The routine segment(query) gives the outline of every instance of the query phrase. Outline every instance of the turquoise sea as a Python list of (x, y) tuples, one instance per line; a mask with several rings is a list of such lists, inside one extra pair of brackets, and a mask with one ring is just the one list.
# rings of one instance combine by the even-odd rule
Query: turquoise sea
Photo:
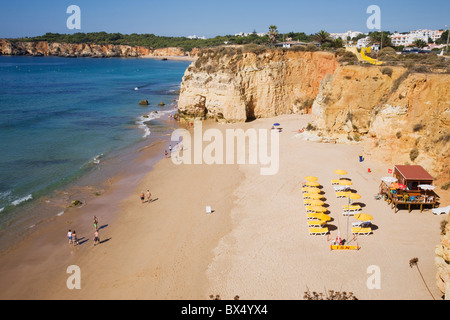
[[(191, 62), (132, 58), (123, 59), (117, 58), (110, 59), (7, 56), (0, 56), (0, 230), (5, 228), (20, 210), (24, 214), (33, 214), (22, 210), (25, 205), (73, 182), (91, 171), (109, 157), (151, 138), (152, 124), (164, 125), (157, 118), (175, 110), (182, 76)], [(151, 104), (147, 107), (140, 106), (139, 101), (146, 99)], [(162, 107), (157, 105), (162, 101), (166, 104)]]

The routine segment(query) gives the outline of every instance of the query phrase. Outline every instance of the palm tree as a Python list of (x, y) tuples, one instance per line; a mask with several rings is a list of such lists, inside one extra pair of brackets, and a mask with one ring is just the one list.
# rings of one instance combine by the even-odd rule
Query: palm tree
[(272, 24), (269, 28), (269, 33), (268, 33), (271, 45), (273, 45), (275, 42), (278, 35), (278, 33), (277, 26), (273, 25)]
[(418, 39), (413, 42), (414, 46), (415, 46), (420, 49), (426, 47), (428, 44), (422, 39)]
[(314, 40), (318, 42), (321, 45), (327, 42), (331, 41), (329, 33), (323, 30), (320, 31), (314, 35)]
[(410, 267), (413, 268), (414, 266), (418, 268), (417, 269), (427, 289), (432, 297), (434, 301), (435, 299), (427, 285), (419, 268), (418, 263), (419, 259), (417, 258), (411, 258), (409, 262)]

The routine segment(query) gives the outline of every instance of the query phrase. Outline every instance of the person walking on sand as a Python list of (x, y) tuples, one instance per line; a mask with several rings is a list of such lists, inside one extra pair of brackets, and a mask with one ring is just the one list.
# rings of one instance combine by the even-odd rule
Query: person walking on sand
[(142, 203), (146, 202), (145, 201), (145, 196), (144, 191), (142, 191), (140, 197)]
[(147, 202), (150, 203), (151, 201), (151, 194), (149, 190), (148, 189), (146, 194), (147, 198)]
[(169, 153), (171, 156), (172, 152), (172, 147), (173, 146), (169, 145)]
[(97, 228), (94, 233), (94, 239), (93, 237), (94, 245), (95, 246), (100, 243), (99, 235), (98, 230)]
[(166, 149), (165, 152), (165, 157), (168, 158), (168, 153)]
[(93, 218), (94, 228), (95, 229), (97, 230), (98, 228), (98, 219), (95, 215)]
[(72, 244), (72, 232), (69, 228), (68, 234), (67, 232), (68, 241), (69, 245)]
[(72, 233), (72, 242), (73, 246), (78, 245), (79, 243), (77, 237), (77, 235), (75, 229)]

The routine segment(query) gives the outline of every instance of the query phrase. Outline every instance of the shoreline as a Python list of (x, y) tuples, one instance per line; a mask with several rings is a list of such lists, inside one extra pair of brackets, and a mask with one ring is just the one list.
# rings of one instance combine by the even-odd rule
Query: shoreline
[(197, 60), (199, 58), (194, 57), (184, 56), (156, 56), (146, 55), (142, 55), (138, 57), (141, 58), (148, 59), (165, 60), (184, 61), (189, 61), (193, 62)]
[[(359, 163), (360, 146), (307, 142), (295, 137), (295, 132), (309, 122), (309, 116), (291, 115), (256, 120), (252, 122), (222, 125), (209, 121), (203, 122), (204, 129), (269, 129), (274, 121), (281, 122), (283, 129), (280, 138), (280, 172), (274, 176), (261, 176), (257, 165), (174, 165), (170, 159), (161, 158), (143, 178), (120, 176), (118, 180), (129, 194), (124, 198), (118, 197), (115, 189), (83, 208), (87, 212), (79, 221), (78, 233), (85, 241), (78, 247), (68, 249), (63, 220), (58, 227), (42, 226), (41, 233), (21, 243), (20, 247), (0, 256), (1, 288), (0, 299), (96, 299), (207, 300), (210, 294), (231, 300), (236, 295), (249, 300), (270, 299), (301, 300), (306, 287), (314, 291), (331, 290), (353, 291), (358, 299), (431, 299), (416, 271), (408, 267), (408, 260), (416, 255), (420, 260), (420, 268), (434, 296), (438, 297), (435, 285), (434, 248), (439, 243), (439, 223), (444, 217), (433, 216), (429, 210), (421, 214), (415, 209), (410, 215), (405, 209), (395, 214), (385, 202), (374, 200), (380, 177), (386, 175), (388, 166), (370, 161)], [(316, 175), (323, 186), (332, 219), (330, 225), (331, 239), (340, 230), (345, 234), (345, 221), (338, 209), (341, 203), (335, 196), (329, 181), (334, 178), (333, 169), (347, 169), (357, 191), (361, 194), (365, 212), (374, 215), (374, 234), (356, 239), (361, 248), (358, 252), (330, 252), (327, 237), (308, 235), (303, 204), (299, 185), (305, 175)], [(77, 264), (82, 271), (82, 290), (68, 290), (66, 267)], [(100, 216), (100, 236), (103, 244), (92, 248), (92, 212), (115, 212), (113, 220), (106, 214)], [(379, 266), (382, 271), (382, 290), (367, 289), (367, 268), (373, 265)], [(152, 191), (153, 202), (142, 204), (138, 198), (140, 190)], [(206, 214), (205, 206), (212, 206), (213, 214)], [(73, 212), (64, 219), (73, 219), (77, 214)], [(143, 153), (139, 160), (145, 161), (147, 155)], [(367, 174), (367, 165), (373, 170)]]

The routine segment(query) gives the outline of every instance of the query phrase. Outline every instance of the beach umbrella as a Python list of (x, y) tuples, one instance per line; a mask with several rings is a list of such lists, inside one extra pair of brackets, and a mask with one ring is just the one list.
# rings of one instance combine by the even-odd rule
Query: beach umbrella
[(279, 123), (275, 123), (272, 125), (276, 126), (280, 126), (280, 124)]
[(349, 200), (349, 204), (350, 202), (350, 200), (356, 200), (361, 198), (361, 195), (360, 195), (356, 193), (348, 192), (347, 191), (346, 196)]
[(311, 187), (317, 187), (321, 185), (317, 182), (306, 182), (305, 185)]
[(398, 179), (394, 177), (388, 177), (390, 176), (381, 178), (382, 181), (388, 184), (394, 183), (398, 181)]
[(304, 178), (306, 181), (311, 182), (317, 182), (318, 180), (318, 178), (313, 176), (308, 176)]
[(348, 199), (348, 206), (347, 223), (347, 238), (345, 239), (348, 239), (348, 235), (349, 221), (350, 203), (350, 200), (356, 200), (361, 198), (361, 195), (354, 193), (348, 192), (346, 195), (346, 196)]
[(347, 175), (347, 171), (343, 170), (339, 170), (341, 169), (337, 170), (334, 170), (334, 173), (340, 175)]
[(329, 221), (332, 219), (329, 216), (323, 213), (316, 213), (309, 216), (311, 217), (318, 220), (325, 221)]
[(320, 199), (324, 198), (324, 196), (320, 194), (309, 194), (310, 199), (316, 200), (320, 200)]
[(312, 194), (313, 193), (319, 193), (322, 191), (318, 188), (312, 187), (305, 187), (307, 188), (302, 188), (305, 189), (308, 193)]
[(431, 185), (425, 184), (421, 184), (423, 185), (419, 185), (417, 186), (423, 190), (434, 190), (435, 188), (436, 187)]
[(322, 206), (326, 203), (322, 202), (324, 201), (311, 199), (309, 200), (305, 200), (305, 202), (312, 206)]
[(430, 190), (434, 190), (435, 188), (436, 187), (428, 184), (421, 184), (423, 185), (419, 185), (417, 186), (423, 190), (425, 190), (426, 195), (427, 193), (427, 191)]
[(328, 210), (324, 207), (320, 206), (312, 206), (307, 209), (310, 209), (312, 211), (319, 213), (323, 213), (327, 211)]
[(349, 190), (351, 188), (347, 185), (337, 185), (339, 186), (334, 186), (334, 189), (336, 192)]
[(351, 181), (347, 180), (340, 180), (339, 183), (339, 185), (344, 186), (349, 186), (353, 184)]
[(354, 216), (357, 220), (362, 221), (369, 221), (373, 220), (373, 216), (367, 214), (361, 213), (359, 214), (355, 214), (355, 216)]

